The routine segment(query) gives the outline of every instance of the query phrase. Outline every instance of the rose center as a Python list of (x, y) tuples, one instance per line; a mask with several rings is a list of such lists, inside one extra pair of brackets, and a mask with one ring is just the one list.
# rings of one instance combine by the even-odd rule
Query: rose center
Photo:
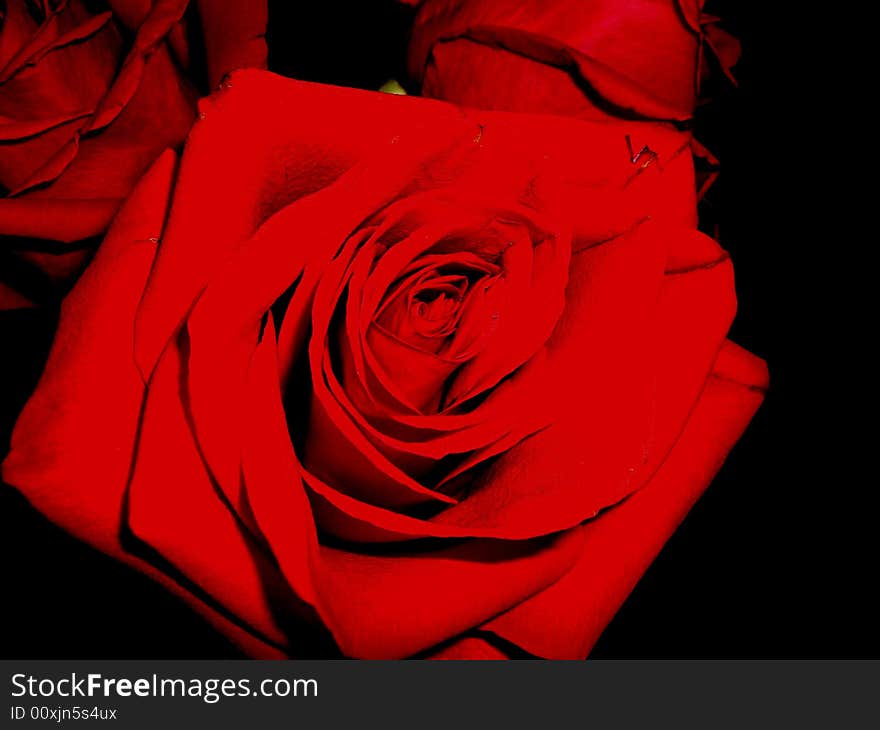
[(408, 311), (412, 330), (421, 336), (430, 338), (447, 337), (455, 331), (461, 311), (461, 306), (467, 294), (470, 283), (465, 275), (450, 275), (425, 282), (413, 287), (408, 294)]
[(472, 318), (475, 303), (484, 297), (500, 274), (498, 267), (477, 257), (467, 257), (468, 261), (451, 260), (446, 256), (430, 256), (414, 264), (388, 291), (375, 319), (376, 324), (399, 341), (418, 350), (458, 361), (467, 354), (459, 341), (462, 328), (469, 329), (468, 321)]

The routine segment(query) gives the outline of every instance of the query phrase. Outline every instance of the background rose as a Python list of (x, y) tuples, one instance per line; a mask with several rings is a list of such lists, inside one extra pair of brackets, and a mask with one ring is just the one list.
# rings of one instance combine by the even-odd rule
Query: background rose
[[(174, 157), (162, 157), (126, 204), (92, 267), (68, 299), (47, 372), (17, 427), (3, 476), (57, 524), (177, 590), (244, 647), (258, 656), (308, 653), (325, 628), (344, 654), (361, 657), (408, 656), (475, 630), (504, 638), (542, 657), (582, 657), (714, 472), (760, 402), (766, 375), (762, 363), (724, 339), (734, 308), (730, 263), (723, 251), (693, 229), (692, 173), (686, 137), (655, 124), (597, 125), (550, 117), (468, 114), (448, 105), (298, 83), (245, 71), (203, 107), (205, 117), (190, 139), (169, 203)], [(438, 655), (486, 655), (485, 639), (467, 636)], [(626, 136), (648, 150), (634, 164), (627, 150)]]
[(687, 120), (693, 115), (701, 80), (707, 69), (706, 49), (711, 49), (724, 72), (729, 73), (739, 54), (738, 42), (717, 26), (718, 18), (703, 12), (704, 0), (589, 0), (585, 2), (526, 0), (423, 0), (414, 21), (408, 63), (411, 75), (420, 83), (422, 94), (477, 108), (555, 113), (594, 119), (621, 116), (678, 121)]
[[(741, 50), (736, 39), (720, 27), (717, 16), (704, 12), (704, 0), (599, 0), (547, 2), (543, 0), (426, 0), (418, 4), (408, 55), (408, 70), (423, 95), (481, 109), (552, 113), (597, 120), (616, 117), (653, 119), (682, 123), (692, 119), (703, 84), (713, 70), (734, 80), (731, 72)], [(717, 177), (718, 159), (696, 139), (692, 141), (699, 164), (698, 190), (702, 195)]]
[[(216, 85), (225, 72), (244, 66), (266, 65), (264, 3), (192, 2), (185, 0), (114, 0), (91, 2), (80, 0), (7, 0), (0, 9), (0, 241), (0, 307), (27, 306), (30, 298), (54, 298), (85, 264), (98, 236), (102, 235), (122, 199), (164, 148), (181, 145), (195, 116), (195, 97)], [(191, 48), (190, 41), (197, 33), (205, 48)]]

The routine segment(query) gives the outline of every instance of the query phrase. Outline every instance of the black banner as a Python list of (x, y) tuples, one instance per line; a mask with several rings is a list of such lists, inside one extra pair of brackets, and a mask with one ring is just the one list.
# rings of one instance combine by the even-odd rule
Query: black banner
[(307, 661), (271, 662), (227, 661), (2, 661), (7, 705), (2, 711), (3, 727), (25, 727), (49, 724), (84, 728), (90, 724), (120, 728), (236, 728), (347, 727), (366, 724), (411, 730), (421, 726), (463, 728), (576, 726), (702, 728), (735, 727), (878, 727), (877, 688), (880, 684), (880, 661), (603, 661), (569, 662), (516, 661), (504, 662), (417, 661), (399, 662)]

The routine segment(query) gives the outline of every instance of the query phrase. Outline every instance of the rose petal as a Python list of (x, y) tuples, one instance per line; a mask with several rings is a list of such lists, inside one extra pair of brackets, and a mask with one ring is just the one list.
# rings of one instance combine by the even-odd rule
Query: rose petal
[(0, 230), (3, 236), (32, 238), (69, 243), (99, 235), (107, 229), (121, 202), (119, 198), (67, 199), (43, 199), (26, 196), (22, 198), (0, 199)]
[(35, 32), (40, 28), (36, 18), (28, 12), (25, 3), (8, 3), (4, 6), (3, 31), (0, 35), (0, 70), (4, 70), (10, 62), (33, 37)]
[[(136, 350), (142, 371), (150, 373), (160, 352), (214, 272), (242, 245), (271, 214), (303, 196), (321, 189), (351, 166), (370, 143), (356, 135), (349, 141), (340, 128), (340, 115), (333, 116), (331, 109), (340, 107), (329, 98), (331, 114), (300, 114), (300, 107), (305, 103), (315, 112), (322, 110), (321, 100), (328, 92), (313, 93), (314, 86), (293, 84), (270, 75), (242, 71), (232, 77), (232, 86), (200, 103), (203, 120), (196, 125), (190, 135), (180, 171), (174, 205), (168, 225), (167, 243), (162, 247), (138, 314)], [(265, 182), (281, 159), (294, 173), (281, 189), (267, 192)], [(254, 108), (266, 109), (261, 116), (253, 116)], [(248, 144), (229, 144), (233, 140), (249, 140)], [(339, 139), (347, 140), (347, 144), (333, 145)]]
[(39, 251), (18, 250), (15, 254), (22, 260), (35, 265), (46, 278), (57, 284), (71, 280), (83, 270), (92, 257), (94, 252), (91, 248), (73, 248), (60, 253)]
[[(4, 479), (20, 489), (36, 508), (74, 535), (110, 553), (119, 555), (118, 527), (144, 387), (131, 359), (132, 318), (157, 248), (152, 239), (160, 234), (175, 164), (175, 156), (169, 152), (159, 160), (124, 207), (89, 270), (65, 300), (55, 343), (40, 384), (19, 418), (12, 440), (11, 452), (3, 467)], [(90, 485), (84, 492), (79, 485)]]
[[(115, 122), (100, 133), (77, 140), (75, 155), (69, 161), (62, 151), (32, 176), (19, 190), (59, 177), (49, 188), (31, 193), (35, 198), (94, 198), (125, 196), (143, 172), (164, 148), (178, 146), (183, 142), (194, 118), (192, 91), (182, 84), (166, 49), (155, 50), (147, 61), (138, 85), (122, 107), (116, 108)], [(154, 124), (155, 108), (161, 104), (163, 111), (163, 124)]]
[[(623, 6), (614, 0), (549, 5), (538, 0), (521, 1), (473, 0), (463, 3), (446, 0), (430, 0), (421, 6), (415, 22), (409, 56), (409, 69), (414, 78), (421, 79), (430, 59), (435, 67), (450, 60), (453, 68), (462, 63), (462, 47), (450, 54), (430, 54), (444, 43), (465, 39), (506, 50), (553, 67), (564, 69), (574, 76), (570, 84), (579, 86), (595, 105), (618, 114), (624, 111), (658, 119), (686, 119), (692, 115), (695, 100), (698, 35), (684, 23), (676, 5), (668, 0), (643, 0)], [(518, 108), (519, 83), (511, 87), (481, 84), (488, 94), (478, 106), (502, 109)], [(477, 76), (485, 73), (492, 79), (510, 58), (482, 54), (480, 66), (468, 61), (465, 65)], [(440, 82), (447, 99), (463, 103), (456, 95), (460, 85), (445, 77)], [(545, 79), (537, 66), (526, 69), (533, 86), (543, 84)], [(553, 68), (548, 81), (556, 87), (561, 81)]]
[(468, 499), (435, 518), (442, 524), (491, 526), (509, 536), (550, 532), (572, 526), (623, 497), (629, 492), (636, 467), (640, 466), (649, 413), (644, 347), (649, 319), (654, 307), (666, 257), (667, 239), (652, 225), (643, 225), (630, 234), (581, 252), (572, 260), (565, 312), (548, 344), (548, 358), (540, 379), (542, 404), (553, 412), (552, 425), (499, 457), (479, 479)]
[(646, 486), (621, 504), (581, 528), (586, 540), (584, 553), (574, 569), (546, 591), (523, 603), (489, 623), (486, 628), (536, 655), (557, 659), (579, 659), (584, 658), (627, 596), (716, 473), (762, 401), (767, 382), (766, 367), (762, 361), (728, 342), (718, 356), (714, 370), (684, 431), (660, 469)]
[(479, 623), (479, 617), (494, 615), (505, 606), (515, 604), (555, 581), (570, 568), (574, 554), (581, 550), (580, 535), (575, 531), (556, 538), (514, 543), (479, 541), (426, 553), (405, 553), (381, 557), (330, 549), (324, 551), (327, 569), (322, 590), (328, 601), (334, 599), (330, 624), (343, 653), (356, 658), (403, 658), (445, 640)]
[[(0, 74), (0, 138), (8, 142), (0, 147), (0, 184), (14, 192), (30, 186), (29, 180), (53, 158), (71, 160), (71, 147), (86, 119), (95, 109), (112, 81), (121, 48), (121, 40), (108, 12), (94, 17), (78, 10), (75, 2), (70, 8), (53, 17), (40, 35), (48, 43), (37, 52), (28, 54), (28, 48), (21, 51), (25, 58), (14, 60)], [(82, 70), (74, 75), (65, 72), (72, 66)]]
[(123, 519), (133, 534), (144, 546), (134, 544), (131, 548), (156, 565), (156, 554), (168, 561), (174, 570), (162, 566), (188, 590), (265, 642), (281, 647), (287, 642), (283, 625), (290, 606), (289, 593), (277, 570), (254, 539), (239, 523), (211, 482), (188, 423), (180, 388), (183, 354), (175, 343), (170, 343), (151, 377), (138, 435), (137, 449)]
[[(119, 539), (125, 488), (129, 475), (145, 386), (132, 358), (132, 319), (155, 254), (168, 202), (176, 160), (170, 151), (159, 159), (123, 207), (91, 267), (64, 302), (59, 329), (43, 377), (15, 426), (10, 453), (3, 465), (3, 479), (21, 492), (40, 512), (78, 538), (154, 578), (185, 601), (244, 650), (257, 657), (280, 658), (280, 653), (233, 623), (157, 569), (130, 553)], [(96, 358), (96, 343), (101, 343), (100, 356)]]
[(467, 38), (462, 37), (434, 44), (421, 81), (421, 92), (424, 96), (446, 100), (468, 107), (517, 112), (536, 112), (569, 116), (599, 121), (614, 118), (611, 113), (591, 102), (595, 95), (586, 95), (567, 69), (546, 64), (513, 51)]

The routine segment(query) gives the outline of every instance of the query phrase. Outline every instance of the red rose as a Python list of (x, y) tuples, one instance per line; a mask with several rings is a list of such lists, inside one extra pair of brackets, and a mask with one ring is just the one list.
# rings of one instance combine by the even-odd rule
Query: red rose
[[(171, 152), (159, 160), (123, 207), (93, 263), (64, 304), (58, 336), (42, 380), (18, 422), (3, 475), (42, 512), (69, 532), (162, 581), (257, 657), (314, 653), (315, 637), (330, 636), (344, 656), (500, 656), (485, 636), (497, 635), (543, 657), (582, 657), (708, 482), (760, 403), (767, 378), (763, 362), (724, 339), (735, 309), (731, 262), (714, 242), (693, 229), (693, 172), (685, 136), (659, 124), (596, 124), (556, 117), (463, 111), (445, 103), (314, 85), (248, 70), (232, 75), (230, 88), (205, 101), (178, 168)], [(634, 163), (626, 139), (646, 152)]]
[(185, 71), (198, 63), (191, 58), (186, 38), (197, 23), (205, 40), (207, 82), (213, 87), (227, 71), (243, 66), (265, 66), (266, 48), (261, 36), (267, 19), (264, 3), (198, 2), (187, 12), (188, 0), (109, 0), (95, 3), (82, 0), (9, 0), (0, 7), (0, 252), (3, 274), (0, 280), (0, 308), (28, 305), (24, 281), (67, 282), (78, 274), (91, 254), (95, 237), (102, 235), (123, 198), (165, 148), (181, 145), (195, 117), (196, 75)]
[(535, 0), (423, 0), (414, 22), (408, 60), (410, 73), (421, 85), (421, 94), (483, 109), (544, 112), (596, 119), (619, 116), (680, 121), (692, 117), (704, 64), (704, 46), (712, 48), (727, 73), (740, 55), (737, 42), (717, 26), (717, 18), (703, 13), (704, 0), (585, 0), (580, 2)]

